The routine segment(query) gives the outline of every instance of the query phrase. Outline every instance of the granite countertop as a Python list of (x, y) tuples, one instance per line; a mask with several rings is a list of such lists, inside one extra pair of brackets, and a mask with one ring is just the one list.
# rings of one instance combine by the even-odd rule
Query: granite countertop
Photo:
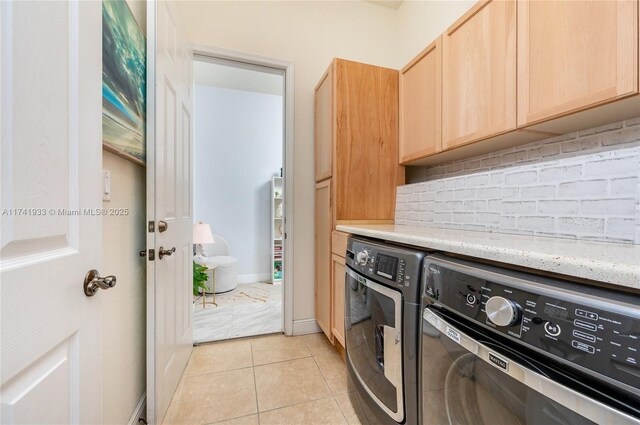
[(582, 278), (633, 288), (640, 289), (640, 245), (620, 244), (545, 237), (423, 227), (400, 225), (338, 225), (337, 230), (353, 234), (463, 255)]

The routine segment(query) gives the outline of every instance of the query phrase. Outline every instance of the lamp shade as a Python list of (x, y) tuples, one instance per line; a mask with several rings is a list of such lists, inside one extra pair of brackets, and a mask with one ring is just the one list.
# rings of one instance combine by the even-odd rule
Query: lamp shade
[(199, 244), (214, 243), (212, 232), (209, 224), (201, 223), (193, 224), (193, 244)]

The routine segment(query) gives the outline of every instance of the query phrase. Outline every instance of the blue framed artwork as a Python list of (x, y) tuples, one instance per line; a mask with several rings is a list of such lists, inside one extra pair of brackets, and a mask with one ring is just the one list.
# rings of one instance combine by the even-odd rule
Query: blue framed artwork
[(144, 166), (146, 159), (146, 141), (145, 136), (146, 114), (146, 41), (125, 0), (108, 0), (102, 2), (103, 38), (102, 52), (103, 66), (102, 87), (103, 109), (102, 120), (103, 148)]

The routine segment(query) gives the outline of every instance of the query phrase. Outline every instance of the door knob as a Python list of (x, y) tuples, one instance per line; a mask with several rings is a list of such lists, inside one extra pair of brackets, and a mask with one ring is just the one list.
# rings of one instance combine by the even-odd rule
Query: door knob
[(166, 250), (161, 246), (158, 252), (158, 256), (160, 260), (165, 256), (171, 256), (176, 250), (175, 246), (170, 249)]
[(161, 233), (167, 230), (168, 226), (167, 222), (160, 220), (158, 223), (158, 229), (160, 233)]
[(116, 283), (116, 276), (111, 275), (104, 277), (100, 277), (98, 271), (92, 268), (85, 277), (83, 285), (85, 295), (89, 297), (93, 296), (97, 293), (99, 289), (105, 290), (114, 287)]

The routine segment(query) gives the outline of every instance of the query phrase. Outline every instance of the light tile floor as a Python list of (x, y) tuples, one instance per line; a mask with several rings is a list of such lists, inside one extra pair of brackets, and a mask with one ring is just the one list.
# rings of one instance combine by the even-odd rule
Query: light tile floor
[[(193, 316), (193, 338), (196, 343), (224, 340), (234, 338), (268, 334), (282, 331), (282, 285), (274, 285), (260, 281), (259, 283), (239, 284), (237, 288), (227, 293), (216, 295), (217, 306), (208, 303), (203, 308), (201, 296), (195, 300)], [(213, 296), (207, 295), (207, 301), (211, 301)]]
[(348, 384), (346, 366), (342, 359), (323, 334), (288, 337), (280, 334), (247, 339), (219, 342), (195, 347), (183, 377), (173, 398), (164, 421), (166, 425), (183, 424), (195, 425), (212, 424), (241, 425), (360, 425), (356, 411), (348, 394), (354, 389)]

